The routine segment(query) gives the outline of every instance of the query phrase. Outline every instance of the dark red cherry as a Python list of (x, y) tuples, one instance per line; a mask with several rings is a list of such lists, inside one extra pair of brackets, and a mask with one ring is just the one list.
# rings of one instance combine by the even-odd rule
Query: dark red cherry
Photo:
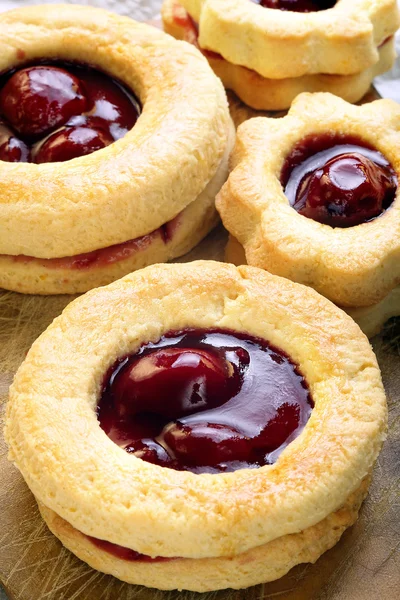
[(74, 115), (80, 114), (86, 109), (87, 103), (81, 84), (77, 77), (63, 69), (51, 66), (35, 66), (18, 71), (12, 75), (0, 92), (0, 112), (16, 131), (21, 135), (30, 138), (45, 134), (64, 124)]
[(34, 162), (38, 163), (57, 162), (62, 162), (86, 155), (103, 148), (110, 144), (114, 141), (110, 134), (102, 130), (97, 130), (84, 126), (82, 127), (67, 127), (53, 134), (33, 152)]
[(383, 213), (392, 203), (395, 197), (398, 183), (396, 174), (391, 165), (381, 153), (364, 144), (356, 138), (328, 134), (308, 137), (297, 144), (285, 161), (281, 176), (281, 181), (291, 206), (302, 215), (324, 224), (334, 227), (351, 227), (371, 220)]
[(337, 0), (251, 0), (267, 8), (277, 9), (285, 11), (302, 12), (313, 12), (325, 10), (332, 8), (336, 3)]
[(120, 417), (134, 415), (145, 408), (147, 412), (153, 412), (172, 420), (177, 415), (187, 415), (197, 411), (218, 406), (222, 399), (221, 392), (226, 385), (226, 381), (230, 374), (227, 363), (215, 354), (198, 349), (172, 348), (164, 348), (139, 358), (123, 370), (111, 388), (115, 398), (115, 405)]
[(167, 561), (176, 560), (174, 558), (160, 557), (153, 557), (147, 556), (125, 547), (103, 540), (89, 536), (86, 536), (95, 546), (108, 553), (120, 559), (128, 561), (149, 562), (163, 562)]
[(101, 427), (112, 440), (127, 451), (151, 463), (180, 470), (185, 469), (196, 473), (230, 471), (240, 468), (253, 468), (274, 462), (281, 451), (302, 429), (308, 420), (313, 404), (306, 385), (297, 368), (283, 352), (270, 346), (266, 341), (246, 335), (220, 330), (189, 330), (185, 332), (168, 334), (155, 343), (144, 345), (136, 355), (127, 358), (113, 366), (105, 377), (104, 388), (98, 407), (98, 415)]
[(13, 134), (13, 132), (6, 126), (0, 122), (0, 160), (11, 162), (29, 162), (29, 158), (30, 154), (29, 149), (25, 143)]
[(80, 76), (84, 89), (89, 101), (90, 109), (87, 115), (87, 122), (89, 126), (97, 128), (106, 128), (111, 134), (114, 140), (120, 139), (133, 127), (137, 120), (139, 113), (139, 108), (137, 102), (115, 81), (103, 74), (94, 71), (82, 70)]
[(321, 168), (305, 176), (299, 187), (294, 207), (299, 213), (316, 221), (336, 227), (344, 223), (346, 227), (360, 224), (380, 215), (384, 211), (386, 198), (394, 189), (393, 178), (387, 169), (375, 164), (369, 159), (359, 154), (342, 154), (331, 159)]

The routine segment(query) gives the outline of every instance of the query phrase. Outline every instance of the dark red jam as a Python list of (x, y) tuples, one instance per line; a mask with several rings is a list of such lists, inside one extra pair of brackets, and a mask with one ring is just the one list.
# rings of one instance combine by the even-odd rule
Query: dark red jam
[(137, 353), (117, 362), (107, 373), (98, 407), (98, 417), (102, 428), (113, 441), (130, 453), (149, 462), (178, 470), (213, 473), (233, 471), (243, 468), (255, 468), (275, 462), (282, 451), (303, 429), (309, 418), (313, 404), (307, 385), (298, 368), (285, 353), (261, 339), (245, 334), (216, 329), (212, 330), (191, 330), (166, 334), (157, 342), (143, 345)]
[(298, 143), (287, 158), (281, 172), (281, 182), (291, 206), (302, 215), (329, 226), (346, 228), (367, 222), (377, 217), (390, 207), (396, 196), (398, 182), (395, 171), (384, 156), (358, 138), (344, 135), (325, 134), (310, 136)]
[(266, 8), (278, 9), (284, 11), (302, 12), (304, 13), (320, 11), (329, 9), (335, 6), (337, 0), (251, 0), (254, 2)]
[(140, 113), (140, 107), (135, 97), (120, 84), (106, 75), (88, 67), (67, 64), (41, 64), (22, 69), (3, 75), (0, 81), (0, 160), (11, 162), (32, 162), (36, 163), (61, 162), (89, 154), (105, 147), (124, 136), (134, 125)]
[(0, 255), (1, 256), (7, 256), (15, 262), (25, 264), (34, 262), (49, 269), (64, 269), (81, 270), (107, 266), (129, 258), (138, 252), (143, 251), (159, 236), (166, 245), (170, 242), (181, 221), (184, 210), (173, 219), (152, 232), (143, 236), (128, 241), (85, 253), (66, 257), (46, 259), (22, 255), (11, 256), (9, 255)]
[(173, 558), (159, 557), (152, 557), (140, 553), (125, 547), (103, 540), (89, 536), (87, 536), (90, 541), (96, 546), (102, 550), (109, 553), (118, 558), (129, 561), (150, 562), (163, 562), (167, 561), (174, 560)]

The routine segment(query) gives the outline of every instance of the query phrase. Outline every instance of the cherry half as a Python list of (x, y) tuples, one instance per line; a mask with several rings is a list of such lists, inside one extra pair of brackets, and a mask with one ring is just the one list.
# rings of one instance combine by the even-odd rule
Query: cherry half
[(10, 132), (9, 141), (2, 142), (4, 135), (0, 134), (0, 160), (16, 162), (61, 162), (91, 153), (104, 147), (123, 137), (134, 125), (140, 113), (140, 107), (135, 97), (117, 82), (106, 75), (88, 67), (76, 65), (43, 64), (25, 68), (2, 76), (3, 85), (0, 84), (0, 116), (4, 125)]
[(98, 408), (100, 426), (112, 440), (127, 451), (148, 462), (180, 470), (189, 470), (195, 473), (233, 471), (242, 468), (255, 468), (274, 462), (282, 450), (299, 434), (309, 418), (313, 405), (308, 388), (296, 365), (286, 355), (263, 340), (247, 335), (221, 330), (190, 330), (179, 333), (170, 332), (157, 342), (143, 345), (135, 355), (127, 357), (113, 366), (106, 375)]
[(296, 145), (285, 162), (281, 175), (281, 182), (291, 206), (300, 214), (321, 223), (342, 228), (358, 225), (374, 219), (384, 212), (393, 202), (396, 194), (398, 182), (394, 169), (381, 153), (365, 144), (361, 140), (348, 136), (327, 135), (310, 136)]
[(254, 2), (266, 8), (277, 9), (284, 11), (301, 12), (305, 13), (326, 10), (331, 8), (336, 5), (337, 0), (251, 0)]

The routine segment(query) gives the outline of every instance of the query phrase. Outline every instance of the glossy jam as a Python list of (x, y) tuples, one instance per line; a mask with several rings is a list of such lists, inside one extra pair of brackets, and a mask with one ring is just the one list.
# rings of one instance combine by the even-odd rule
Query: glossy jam
[(0, 159), (11, 162), (61, 162), (89, 154), (106, 146), (123, 137), (134, 125), (140, 113), (140, 108), (136, 99), (121, 85), (106, 75), (90, 68), (75, 65), (41, 64), (3, 75), (0, 81)]
[(158, 557), (152, 558), (151, 557), (137, 552), (128, 548), (103, 540), (89, 536), (87, 536), (90, 541), (97, 547), (102, 550), (109, 553), (118, 558), (129, 561), (150, 562), (163, 562), (167, 561), (174, 560), (173, 558)]
[(291, 206), (302, 215), (324, 224), (343, 228), (362, 224), (379, 216), (391, 205), (395, 197), (398, 183), (395, 172), (390, 164), (382, 154), (355, 137), (328, 134), (307, 137), (295, 146), (285, 162), (281, 175), (281, 182)]
[(53, 269), (69, 269), (76, 270), (93, 269), (110, 265), (129, 258), (138, 252), (143, 251), (150, 246), (153, 241), (160, 237), (165, 244), (170, 242), (182, 219), (184, 210), (173, 219), (152, 232), (146, 235), (118, 244), (81, 254), (60, 258), (44, 259), (23, 255), (9, 256), (11, 255), (0, 255), (7, 256), (15, 262), (25, 264), (33, 262), (46, 268)]
[(189, 330), (179, 333), (169, 333), (157, 342), (143, 345), (137, 353), (118, 362), (107, 373), (98, 407), (98, 417), (102, 428), (111, 439), (128, 452), (149, 462), (179, 470), (188, 470), (195, 473), (232, 471), (242, 468), (254, 468), (273, 463), (282, 451), (301, 431), (309, 418), (313, 405), (308, 388), (298, 369), (285, 354), (263, 340), (246, 335), (222, 330)]
[(335, 6), (337, 0), (251, 0), (254, 2), (266, 8), (278, 9), (284, 11), (302, 12), (304, 13), (320, 11), (329, 9)]

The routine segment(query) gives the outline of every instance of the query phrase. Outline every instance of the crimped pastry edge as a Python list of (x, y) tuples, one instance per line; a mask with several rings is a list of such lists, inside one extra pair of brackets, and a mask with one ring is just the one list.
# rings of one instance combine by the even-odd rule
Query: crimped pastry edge
[[(387, 71), (392, 67), (395, 57), (395, 44), (393, 38), (378, 49), (379, 59), (375, 64), (361, 72), (349, 75), (316, 74), (284, 79), (277, 79), (265, 78), (254, 71), (242, 66), (231, 63), (221, 57), (217, 58), (206, 54), (207, 59), (214, 72), (222, 81), (226, 89), (232, 90), (247, 105), (257, 110), (268, 110), (275, 111), (288, 109), (298, 94), (305, 92), (329, 92), (341, 97), (345, 100), (352, 103), (358, 102), (368, 91), (374, 78), (378, 75)], [(173, 20), (173, 10), (184, 10), (177, 0), (164, 0), (162, 7), (162, 14), (164, 30), (176, 38), (190, 42), (185, 35), (185, 29)]]
[(245, 122), (238, 129), (235, 149), (232, 155), (230, 176), (217, 197), (216, 204), (224, 225), (245, 249), (248, 263), (312, 287), (337, 304), (347, 309), (378, 304), (400, 281), (400, 188), (391, 207), (384, 213), (372, 221), (348, 228), (332, 228), (302, 216), (290, 207), (280, 182), (280, 173), (286, 157), (296, 143), (309, 135), (323, 134), (327, 132), (357, 136), (381, 151), (391, 163), (400, 181), (400, 106), (391, 100), (379, 100), (359, 106), (354, 106), (337, 97), (327, 93), (310, 94), (304, 93), (297, 97), (286, 117), (279, 119), (260, 117)]
[(361, 72), (376, 63), (378, 59), (377, 48), (386, 38), (394, 34), (399, 26), (399, 13), (396, 0), (382, 0), (378, 3), (367, 0), (339, 0), (332, 9), (309, 13), (296, 13), (265, 8), (248, 0), (182, 0), (182, 4), (199, 24), (199, 41), (202, 48), (217, 52), (231, 63), (244, 66), (267, 78), (278, 79), (321, 73), (347, 75)]

